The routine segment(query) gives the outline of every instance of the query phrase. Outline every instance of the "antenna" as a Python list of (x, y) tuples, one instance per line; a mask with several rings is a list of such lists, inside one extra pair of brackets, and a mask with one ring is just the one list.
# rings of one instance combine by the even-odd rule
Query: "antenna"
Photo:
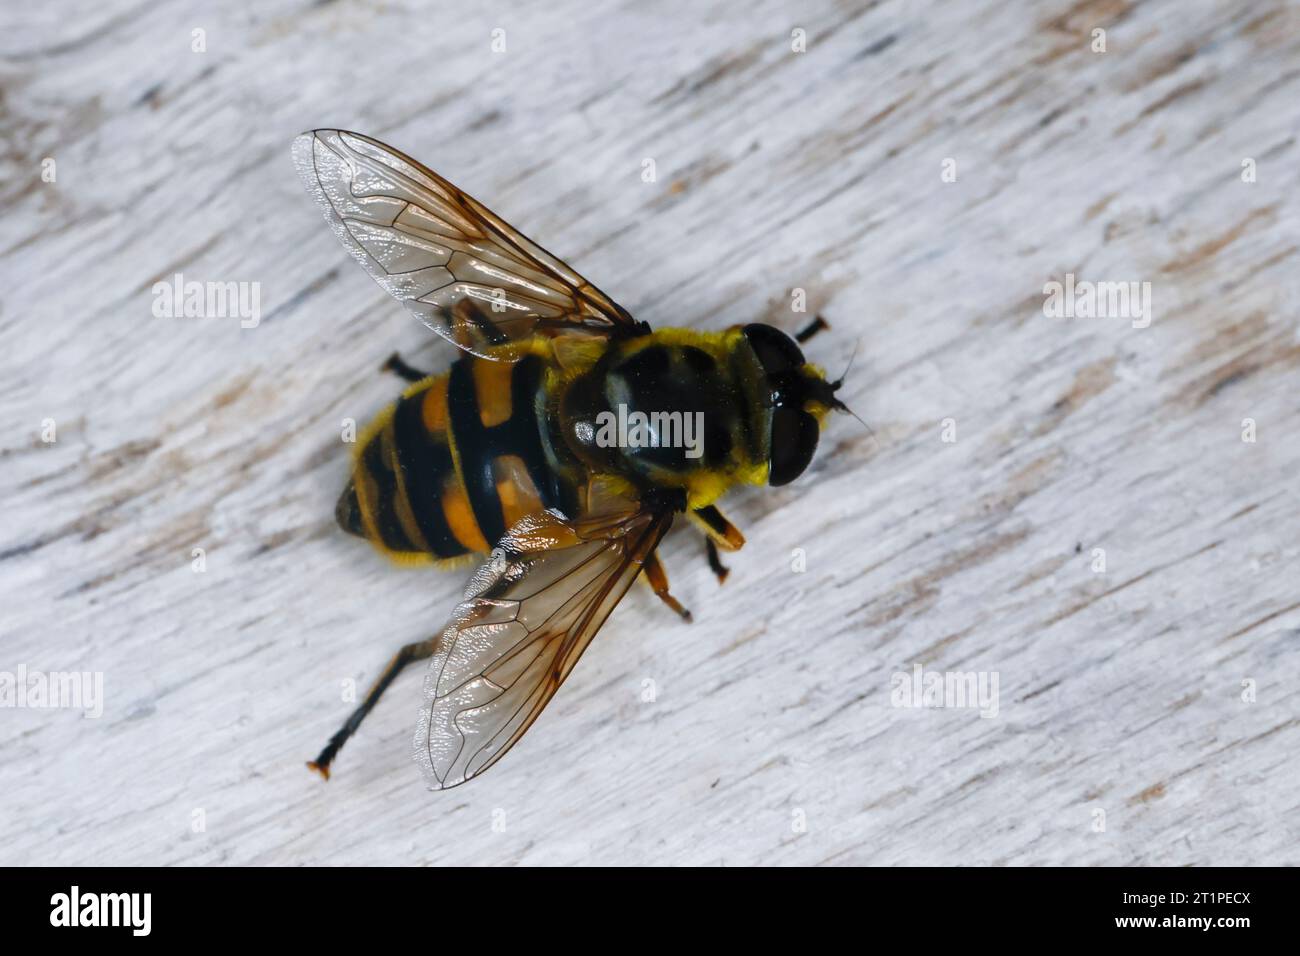
[(847, 365), (841, 376), (835, 381), (830, 383), (832, 390), (838, 389), (843, 383), (852, 367), (858, 353), (860, 344), (860, 339), (855, 345), (853, 352)]
[[(848, 413), (867, 429), (872, 438), (876, 438), (874, 430), (842, 401), (832, 397), (831, 407)], [(839, 389), (842, 385), (852, 367), (858, 353), (860, 344), (860, 339), (855, 346), (844, 372), (837, 380), (829, 384), (832, 392)]]

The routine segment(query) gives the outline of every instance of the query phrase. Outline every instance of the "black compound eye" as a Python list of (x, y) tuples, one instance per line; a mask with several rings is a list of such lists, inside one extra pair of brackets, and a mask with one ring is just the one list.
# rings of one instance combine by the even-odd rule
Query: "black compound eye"
[(806, 470), (812, 459), (818, 444), (820, 429), (818, 421), (814, 416), (795, 408), (778, 408), (774, 411), (772, 423), (769, 485), (778, 486), (790, 483)]
[(804, 355), (796, 342), (782, 331), (772, 326), (757, 323), (746, 325), (742, 330), (768, 376), (783, 374), (802, 367), (805, 363)]

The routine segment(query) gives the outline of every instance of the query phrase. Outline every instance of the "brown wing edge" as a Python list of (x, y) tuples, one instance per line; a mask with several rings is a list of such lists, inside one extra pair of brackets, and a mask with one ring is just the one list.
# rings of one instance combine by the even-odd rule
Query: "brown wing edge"
[[(673, 520), (673, 511), (640, 510), (617, 515), (569, 521), (557, 512), (542, 512), (518, 521), (467, 585), (464, 601), (456, 608), (430, 661), (424, 687), (424, 702), (415, 732), (414, 755), (431, 790), (444, 790), (462, 784), (495, 764), (533, 724), (633, 581)], [(447, 685), (447, 667), (463, 640), (482, 653), (494, 637), (508, 637), (512, 626), (525, 628), (526, 636), (510, 642), (482, 668), (477, 661)], [(463, 717), (485, 711), (510, 693), (523, 700), (501, 727), (481, 742), (460, 723)], [(508, 671), (515, 659), (534, 651), (533, 661), (544, 665), (529, 685), (498, 687), (485, 675), (502, 664)], [(473, 685), (493, 687), (500, 691), (482, 705), (454, 711), (444, 704), (452, 695), (472, 692)], [(581, 558), (582, 547), (594, 552), (565, 574), (530, 591), (550, 560)], [(560, 600), (555, 610), (532, 629), (524, 623), (531, 603)], [(604, 563), (598, 574), (584, 580), (577, 572), (595, 559)], [(456, 746), (450, 759), (433, 751)]]

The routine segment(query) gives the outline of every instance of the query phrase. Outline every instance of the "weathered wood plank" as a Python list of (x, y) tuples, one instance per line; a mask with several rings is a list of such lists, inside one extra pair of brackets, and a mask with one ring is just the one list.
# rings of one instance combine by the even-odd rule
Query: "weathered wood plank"
[[(1, 386), (3, 670), (102, 672), (104, 716), (28, 708), (2, 711), (0, 860), (7, 863), (1297, 863), (1297, 586), (1297, 229), (1300, 20), (1287, 3), (825, 4), (795, 15), (781, 2), (662, 14), (631, 3), (599, 13), (578, 2), (489, 13), (473, 3), (414, 7), (277, 1), (238, 13), (199, 12), (182, 3), (33, 5), (3, 14)], [(544, 243), (653, 325), (796, 324), (791, 288), (833, 324), (808, 350), (835, 371), (861, 346), (844, 395), (875, 431), (837, 419), (811, 474), (790, 488), (737, 494), (728, 511), (750, 538), (718, 591), (692, 534), (675, 532), (664, 560), (696, 623), (684, 627), (640, 589), (630, 596), (532, 733), (491, 774), (446, 795), (425, 794), (407, 756), (420, 676), (402, 677), (323, 785), (301, 767), (346, 714), (341, 681), (368, 682), (397, 645), (438, 629), (463, 585), (458, 576), (396, 571), (333, 527), (331, 509), (348, 467), (339, 423), (373, 415), (399, 388), (375, 369), (394, 347), (427, 364), (449, 356), (347, 261), (298, 184), (287, 151), (293, 134), (322, 124), (362, 130), (420, 157)], [(189, 279), (260, 282), (260, 321), (154, 318), (152, 285), (179, 272)], [(1043, 286), (1070, 273), (1082, 280), (1151, 282), (1152, 321), (1045, 316)], [(998, 675), (998, 712), (891, 707), (892, 676), (924, 670)]]

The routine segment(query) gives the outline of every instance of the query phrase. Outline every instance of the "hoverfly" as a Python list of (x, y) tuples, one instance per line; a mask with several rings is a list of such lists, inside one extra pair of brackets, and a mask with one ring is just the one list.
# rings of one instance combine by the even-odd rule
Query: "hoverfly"
[[(825, 324), (820, 318), (794, 339), (769, 324), (750, 324), (712, 333), (677, 328), (652, 331), (573, 270), (421, 163), (367, 136), (326, 128), (299, 135), (293, 149), (296, 168), (344, 247), (385, 290), (462, 352), (445, 375), (418, 373), (395, 355), (385, 365), (411, 385), (358, 436), (351, 478), (336, 507), (337, 523), (398, 562), (447, 566), (489, 552), (443, 632), (398, 651), (359, 705), (310, 766), (327, 778), (333, 759), (398, 673), (413, 660), (430, 661), (414, 749), (432, 790), (457, 786), (492, 766), (531, 726), (638, 574), (644, 574), (656, 595), (685, 619), (691, 616), (672, 595), (655, 549), (678, 513), (684, 513), (705, 533), (710, 564), (720, 581), (726, 574), (717, 549), (736, 551), (745, 540), (714, 503), (733, 484), (784, 485), (806, 470), (830, 409), (847, 410), (819, 368), (806, 362), (799, 344)], [(703, 440), (696, 456), (685, 447), (600, 441), (596, 425), (618, 405), (648, 414), (702, 415)]]

